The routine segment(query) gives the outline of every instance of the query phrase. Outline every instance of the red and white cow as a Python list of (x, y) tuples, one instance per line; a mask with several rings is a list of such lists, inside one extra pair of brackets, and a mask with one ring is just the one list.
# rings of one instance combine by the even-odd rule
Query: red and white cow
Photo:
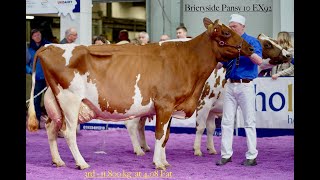
[[(205, 17), (203, 21), (206, 31), (189, 41), (184, 42), (152, 43), (145, 45), (126, 44), (120, 45), (87, 46), (70, 44), (50, 44), (38, 50), (35, 56), (35, 61), (39, 58), (43, 69), (48, 88), (44, 99), (49, 118), (46, 123), (46, 127), (53, 164), (60, 166), (66, 165), (59, 155), (57, 144), (57, 131), (61, 130), (76, 162), (76, 166), (82, 169), (90, 167), (82, 156), (77, 146), (76, 135), (77, 124), (87, 122), (93, 119), (97, 119), (109, 121), (121, 121), (139, 117), (156, 115), (155, 142), (153, 161), (157, 169), (165, 169), (169, 164), (166, 159), (165, 147), (169, 137), (171, 116), (182, 119), (191, 117), (196, 109), (204, 84), (219, 61), (225, 61), (235, 58), (240, 55), (249, 56), (253, 55), (253, 47), (228, 27), (218, 21), (213, 22)], [(35, 80), (35, 63), (34, 64), (32, 78), (32, 84), (27, 126), (29, 131), (36, 131), (38, 127), (38, 122), (35, 115), (33, 99)]]
[[(210, 154), (218, 154), (214, 146), (213, 137), (214, 132), (216, 127), (215, 122), (215, 118), (222, 115), (223, 99), (225, 79), (225, 71), (224, 67), (219, 69), (214, 69), (213, 71), (207, 80), (204, 86), (202, 93), (200, 97), (198, 106), (195, 112), (196, 114), (196, 135), (194, 143), (194, 155), (202, 156), (202, 153), (200, 149), (201, 143), (201, 137), (205, 129), (207, 130), (207, 148)], [(291, 58), (291, 54), (280, 46), (278, 45), (276, 41), (269, 37), (263, 34), (259, 34), (257, 38), (260, 42), (263, 48), (263, 62), (259, 67), (259, 72), (264, 69), (268, 69), (273, 67), (274, 65), (286, 62)], [(150, 149), (146, 142), (144, 132), (146, 117), (142, 118), (136, 118), (129, 121), (125, 121), (125, 125), (128, 130), (130, 136), (134, 151), (138, 155), (145, 155), (144, 151), (149, 151)], [(179, 39), (171, 40), (172, 41), (180, 41)], [(139, 133), (139, 141), (138, 137), (137, 133)]]

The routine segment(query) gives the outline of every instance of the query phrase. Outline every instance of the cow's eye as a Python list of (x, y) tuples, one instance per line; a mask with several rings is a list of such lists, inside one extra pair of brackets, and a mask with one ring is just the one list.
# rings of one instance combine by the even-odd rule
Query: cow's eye
[(263, 46), (266, 48), (271, 48), (272, 47), (271, 44), (268, 43)]
[(224, 31), (226, 32), (223, 32), (223, 35), (226, 37), (230, 37), (231, 35), (232, 34), (228, 31)]

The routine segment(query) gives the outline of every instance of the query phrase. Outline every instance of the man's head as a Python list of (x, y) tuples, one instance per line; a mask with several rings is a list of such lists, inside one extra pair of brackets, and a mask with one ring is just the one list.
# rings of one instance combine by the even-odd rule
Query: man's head
[(131, 41), (129, 39), (129, 35), (128, 31), (124, 29), (125, 30), (121, 30), (119, 33), (119, 36), (118, 37), (119, 41), (124, 41), (122, 40)]
[(31, 32), (31, 38), (36, 44), (40, 44), (41, 42), (42, 36), (40, 30), (36, 29), (32, 29)]
[(241, 15), (237, 14), (233, 14), (232, 13), (231, 18), (229, 21), (229, 27), (233, 30), (239, 35), (241, 36), (245, 31), (245, 24), (246, 18)]
[(162, 35), (161, 34), (160, 41), (165, 41), (170, 39), (170, 37), (166, 34)]
[(67, 43), (74, 43), (76, 40), (78, 36), (77, 31), (75, 28), (71, 27), (72, 28), (68, 28), (65, 32), (65, 37), (67, 41)]
[(176, 28), (176, 35), (178, 39), (185, 38), (187, 38), (187, 28), (184, 26), (180, 26)]
[(147, 32), (140, 32), (138, 35), (138, 39), (140, 44), (143, 45), (147, 44), (149, 41), (149, 36)]

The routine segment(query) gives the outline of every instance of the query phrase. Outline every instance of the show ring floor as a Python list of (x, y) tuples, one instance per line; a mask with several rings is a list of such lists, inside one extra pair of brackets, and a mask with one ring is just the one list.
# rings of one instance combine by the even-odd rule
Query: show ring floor
[[(110, 178), (115, 179), (176, 179), (181, 180), (185, 179), (236, 180), (251, 180), (255, 179), (264, 180), (294, 180), (294, 136), (289, 136), (267, 137), (257, 139), (257, 146), (259, 153), (257, 159), (258, 166), (248, 167), (241, 166), (241, 162), (245, 159), (245, 153), (247, 149), (246, 141), (246, 137), (235, 136), (233, 143), (234, 154), (231, 162), (223, 166), (216, 166), (215, 163), (220, 157), (220, 149), (221, 137), (214, 136), (215, 147), (218, 152), (218, 155), (209, 155), (206, 149), (206, 135), (202, 135), (202, 145), (201, 149), (203, 153), (203, 157), (193, 156), (193, 143), (195, 138), (195, 134), (177, 134), (171, 133), (166, 148), (167, 161), (172, 165), (164, 171), (156, 170), (152, 163), (154, 148), (154, 131), (146, 131), (147, 142), (151, 149), (151, 152), (146, 152), (145, 156), (136, 156), (133, 152), (133, 148), (127, 130), (122, 128), (112, 129), (99, 131), (85, 130), (81, 130), (77, 138), (78, 147), (82, 155), (90, 166), (90, 168), (83, 170), (76, 169), (75, 162), (64, 138), (58, 138), (58, 146), (61, 157), (67, 166), (58, 168), (51, 164), (51, 156), (47, 136), (45, 129), (41, 129), (34, 133), (26, 132), (26, 180), (57, 180), (106, 179)], [(142, 177), (148, 174), (148, 178)], [(115, 178), (120, 175), (123, 178)], [(136, 178), (139, 174), (141, 177)]]

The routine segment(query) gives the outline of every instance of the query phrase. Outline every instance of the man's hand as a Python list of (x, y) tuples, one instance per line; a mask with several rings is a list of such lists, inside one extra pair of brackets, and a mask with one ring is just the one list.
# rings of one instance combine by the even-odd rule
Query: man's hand
[(280, 75), (274, 74), (272, 76), (273, 81), (274, 80), (276, 80), (279, 76)]
[(218, 69), (222, 68), (223, 66), (224, 65), (220, 62), (218, 62), (215, 68)]
[(262, 64), (263, 61), (261, 57), (255, 53), (254, 53), (249, 57), (252, 62), (258, 65)]

